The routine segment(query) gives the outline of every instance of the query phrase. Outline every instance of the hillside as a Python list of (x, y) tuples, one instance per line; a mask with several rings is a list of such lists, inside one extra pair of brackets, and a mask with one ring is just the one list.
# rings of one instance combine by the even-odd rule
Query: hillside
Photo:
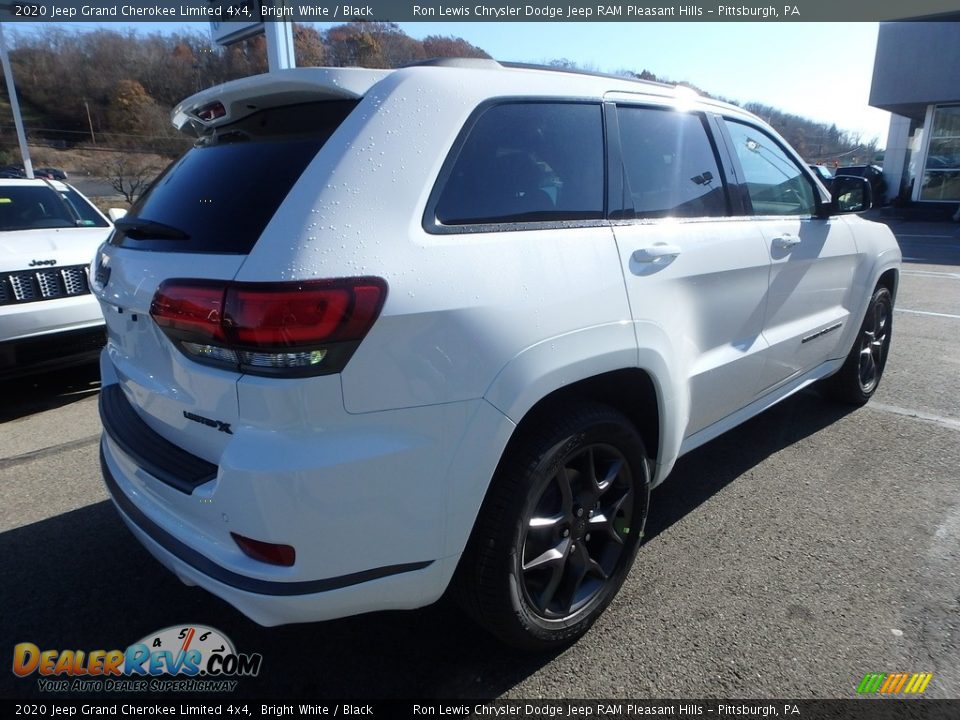
[[(51, 164), (75, 173), (97, 174), (108, 150), (143, 153), (172, 157), (187, 147), (187, 141), (174, 131), (169, 121), (169, 110), (184, 97), (225, 81), (267, 71), (264, 37), (260, 36), (226, 48), (212, 47), (206, 33), (157, 34), (145, 35), (107, 30), (80, 33), (49, 27), (37, 34), (15, 36), (10, 55), (31, 146), (37, 147), (36, 164)], [(395, 23), (347, 23), (322, 32), (296, 24), (294, 32), (298, 64), (305, 66), (340, 66), (395, 67), (432, 57), (489, 57), (486, 52), (457, 37), (432, 36), (419, 40), (407, 36)], [(859, 139), (836, 128), (752, 102), (745, 107), (768, 121), (810, 161), (862, 162), (871, 160), (877, 147), (860, 145)], [(9, 103), (0, 104), (0, 164), (20, 162)], [(623, 71), (622, 75), (664, 81), (650, 71)], [(556, 60), (553, 66), (571, 67), (567, 60)]]

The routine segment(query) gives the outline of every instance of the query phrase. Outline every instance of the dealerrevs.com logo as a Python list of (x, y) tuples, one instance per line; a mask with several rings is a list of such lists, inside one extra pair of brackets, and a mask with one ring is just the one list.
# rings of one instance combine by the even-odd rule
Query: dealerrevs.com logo
[(230, 639), (216, 629), (199, 625), (183, 625), (169, 627), (147, 636), (123, 650), (43, 650), (28, 641), (14, 646), (13, 671), (15, 675), (26, 678), (36, 674), (39, 690), (50, 692), (115, 691), (119, 692), (196, 691), (229, 692), (235, 690), (239, 677), (256, 677), (261, 670), (262, 656), (258, 653), (238, 653)]

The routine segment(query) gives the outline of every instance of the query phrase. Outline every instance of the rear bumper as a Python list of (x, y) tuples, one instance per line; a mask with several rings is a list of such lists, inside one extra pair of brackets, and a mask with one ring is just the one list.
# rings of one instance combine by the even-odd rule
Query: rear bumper
[(108, 491), (123, 521), (141, 544), (163, 565), (188, 585), (201, 587), (227, 602), (256, 622), (265, 626), (319, 621), (385, 609), (409, 609), (424, 605), (423, 588), (437, 584), (442, 563), (425, 562), (368, 570), (348, 575), (311, 581), (289, 582), (267, 581), (239, 574), (222, 567), (183, 543), (147, 518), (122, 491), (112, 473), (102, 445), (101, 450), (101, 466)]
[(249, 577), (222, 567), (180, 541), (146, 516), (120, 489), (107, 465), (101, 448), (100, 460), (103, 476), (112, 500), (129, 524), (135, 524), (138, 529), (169, 554), (219, 583), (245, 592), (273, 596), (290, 596), (314, 594), (339, 589), (389, 576), (422, 569), (430, 565), (432, 561), (417, 562), (370, 569), (338, 577), (309, 581), (280, 582)]
[[(450, 487), (446, 472), (464, 446), (472, 452), (475, 445), (466, 441), (479, 418), (486, 434), (490, 423), (509, 425), (509, 421), (482, 400), (465, 403), (388, 412), (385, 417), (345, 417), (341, 422), (357, 424), (354, 433), (328, 428), (298, 436), (237, 426), (215, 469), (215, 478), (192, 487), (177, 487), (152, 475), (150, 458), (137, 457), (141, 450), (149, 455), (149, 444), (137, 444), (134, 434), (118, 435), (116, 417), (105, 418), (100, 456), (105, 484), (124, 522), (151, 554), (186, 583), (203, 587), (262, 625), (317, 621), (373, 611), (422, 607), (438, 599), (450, 580), (492, 470), (471, 462), (477, 475), (459, 473), (458, 482), (475, 477), (471, 494), (465, 498)], [(272, 566), (246, 557), (231, 538), (231, 531), (255, 539), (292, 545), (298, 553), (293, 567)], [(121, 392), (106, 372), (105, 395)], [(100, 405), (103, 412), (114, 414), (109, 401)]]

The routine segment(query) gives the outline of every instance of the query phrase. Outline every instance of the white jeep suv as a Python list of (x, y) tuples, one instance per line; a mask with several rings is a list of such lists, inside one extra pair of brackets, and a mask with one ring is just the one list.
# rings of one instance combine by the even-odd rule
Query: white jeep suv
[(196, 94), (174, 109), (174, 123), (198, 142), (153, 184), (98, 255), (96, 288), (109, 328), (102, 363), (102, 474), (122, 518), (151, 553), (187, 583), (200, 585), (264, 625), (322, 620), (370, 611), (425, 606), (452, 587), (471, 615), (507, 642), (530, 649), (554, 646), (581, 636), (610, 601), (627, 575), (642, 536), (650, 488), (665, 480), (678, 457), (820, 379), (845, 400), (864, 403), (877, 387), (888, 351), (901, 253), (888, 229), (849, 214), (870, 204), (862, 179), (840, 180), (832, 199), (793, 150), (761, 120), (735, 107), (653, 83), (474, 61), (443, 61), (396, 70), (300, 68), (239, 80)]
[(7, 379), (76, 363), (95, 362), (105, 342), (104, 320), (97, 299), (91, 294), (88, 273), (92, 258), (111, 232), (112, 225), (91, 203), (72, 187), (61, 182), (37, 179), (0, 179), (0, 378)]

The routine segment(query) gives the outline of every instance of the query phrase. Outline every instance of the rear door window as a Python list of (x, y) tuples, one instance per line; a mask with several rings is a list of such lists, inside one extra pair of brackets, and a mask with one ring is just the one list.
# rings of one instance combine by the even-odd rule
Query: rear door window
[(435, 206), (436, 219), (440, 224), (457, 226), (602, 219), (604, 215), (604, 146), (601, 104), (541, 102), (501, 103), (489, 108), (477, 119), (456, 156)]
[[(312, 159), (356, 105), (358, 101), (330, 101), (267, 109), (253, 114), (202, 139), (161, 174), (120, 223), (112, 241), (116, 245), (140, 249), (182, 252), (248, 254), (268, 223)], [(165, 228), (165, 232), (152, 235), (150, 226)], [(139, 230), (121, 228), (135, 228), (141, 219)]]
[(665, 109), (621, 106), (617, 109), (625, 178), (625, 204), (628, 211), (631, 203), (636, 218), (723, 216), (729, 214), (723, 179), (702, 116)]

